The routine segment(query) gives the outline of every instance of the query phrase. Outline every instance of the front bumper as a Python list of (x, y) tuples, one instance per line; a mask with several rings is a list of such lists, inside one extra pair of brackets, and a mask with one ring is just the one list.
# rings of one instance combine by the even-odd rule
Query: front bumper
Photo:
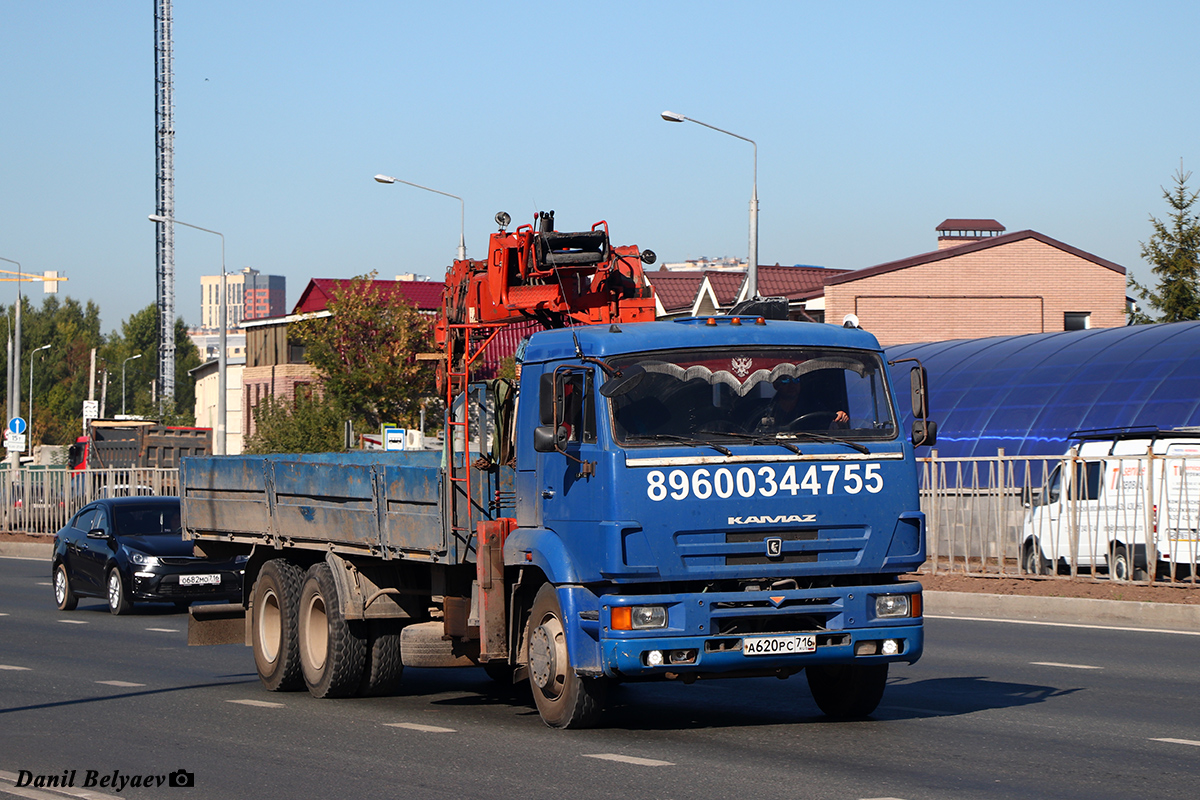
[[(133, 600), (177, 602), (216, 601), (240, 601), (242, 597), (243, 569), (234, 569), (174, 570), (167, 566), (160, 566), (144, 569), (134, 566), (129, 592)], [(180, 583), (181, 576), (190, 574), (217, 574), (221, 582), (214, 584), (188, 585)]]
[[(909, 594), (912, 606), (919, 606), (920, 584), (899, 584), (781, 591), (602, 597), (598, 623), (602, 673), (620, 678), (677, 677), (747, 673), (792, 673), (812, 664), (916, 662), (924, 651), (922, 617), (875, 618), (875, 597), (885, 594)], [(666, 605), (669, 617), (666, 628), (631, 631), (612, 630), (612, 608), (625, 605)], [(742, 643), (749, 637), (785, 636), (807, 633), (815, 637), (815, 651), (790, 654), (747, 655)], [(885, 655), (884, 642), (890, 642), (895, 651)], [(662, 656), (659, 664), (650, 654), (656, 652)]]

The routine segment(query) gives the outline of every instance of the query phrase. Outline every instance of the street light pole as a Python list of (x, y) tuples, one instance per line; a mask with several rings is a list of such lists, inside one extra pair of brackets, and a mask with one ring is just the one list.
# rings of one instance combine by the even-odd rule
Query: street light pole
[(466, 260), (465, 235), (465, 203), (461, 197), (407, 181), (381, 174), (374, 175), (374, 180), (380, 183), (387, 184), (399, 183), (456, 199), (460, 202), (460, 241), (457, 253), (457, 260)]
[(28, 413), (29, 417), (28, 426), (29, 437), (28, 439), (29, 449), (31, 456), (34, 443), (33, 432), (33, 357), (37, 352), (47, 350), (51, 348), (51, 344), (47, 344), (30, 351), (29, 386)]
[(141, 353), (125, 358), (122, 364), (122, 416), (126, 416), (126, 394), (125, 390), (126, 386), (126, 381), (125, 377), (126, 369), (126, 364), (128, 361), (137, 359), (142, 357)]
[(149, 215), (150, 220), (158, 223), (169, 222), (216, 235), (221, 238), (221, 273), (219, 306), (218, 377), (217, 418), (214, 440), (214, 455), (226, 455), (227, 405), (227, 289), (224, 235), (219, 232), (159, 215)]
[(758, 213), (759, 207), (757, 195), (757, 145), (754, 140), (680, 114), (665, 110), (660, 116), (665, 120), (671, 122), (683, 122), (688, 121), (751, 143), (754, 149), (753, 162), (753, 184), (750, 208), (749, 252), (747, 270), (747, 283), (746, 294), (748, 298), (757, 299), (758, 295), (757, 271), (758, 265)]

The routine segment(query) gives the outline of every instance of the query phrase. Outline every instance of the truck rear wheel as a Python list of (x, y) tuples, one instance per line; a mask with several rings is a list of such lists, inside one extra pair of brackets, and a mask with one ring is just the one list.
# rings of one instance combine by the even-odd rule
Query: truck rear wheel
[(527, 624), (525, 637), (529, 660), (528, 671), (535, 703), (542, 719), (548, 726), (556, 728), (585, 728), (595, 725), (602, 710), (607, 687), (606, 679), (580, 677), (571, 668), (562, 613), (554, 586), (545, 583), (536, 595)]
[(303, 678), (300, 671), (297, 621), (300, 592), (305, 573), (296, 565), (284, 559), (272, 559), (264, 564), (254, 585), (251, 627), (253, 649), (256, 667), (261, 681), (269, 691), (293, 691), (303, 688)]
[(401, 633), (403, 626), (399, 620), (383, 619), (369, 621), (368, 634), (365, 650), (365, 662), (361, 680), (357, 693), (362, 696), (382, 696), (394, 693), (400, 684), (403, 671), (403, 664), (401, 658)]
[(866, 717), (875, 710), (882, 698), (888, 676), (888, 663), (867, 665), (845, 664), (817, 665), (806, 667), (805, 671), (812, 696), (819, 707), (826, 715), (835, 719), (852, 719)]
[(310, 694), (318, 698), (347, 696), (356, 692), (363, 678), (366, 654), (366, 637), (361, 625), (349, 622), (343, 618), (332, 573), (327, 563), (319, 562), (308, 569), (300, 594), (299, 611), (299, 644), (301, 671)]

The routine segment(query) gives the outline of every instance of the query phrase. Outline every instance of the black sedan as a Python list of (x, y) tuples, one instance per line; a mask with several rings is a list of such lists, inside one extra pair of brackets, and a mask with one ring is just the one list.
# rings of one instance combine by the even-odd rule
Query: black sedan
[(135, 601), (171, 602), (184, 609), (194, 601), (241, 601), (245, 557), (220, 561), (194, 557), (192, 543), (182, 538), (179, 497), (129, 497), (101, 499), (85, 506), (55, 535), (52, 567), (56, 601), (60, 610), (74, 610), (80, 596), (105, 597), (112, 614), (127, 614)]

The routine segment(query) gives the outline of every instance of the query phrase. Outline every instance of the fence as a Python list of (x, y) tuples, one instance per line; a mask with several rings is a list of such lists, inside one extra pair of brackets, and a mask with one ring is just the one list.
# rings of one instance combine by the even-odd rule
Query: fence
[(87, 503), (99, 498), (132, 495), (176, 495), (179, 491), (179, 469), (157, 468), (140, 468), (73, 471), (67, 468), (46, 467), (20, 470), (16, 472), (0, 471), (0, 530), (36, 533), (52, 533), (63, 527), (73, 514)]
[[(1068, 457), (1007, 457), (1002, 451), (990, 458), (941, 458), (936, 455), (921, 460), (921, 506), (927, 517), (929, 570), (1026, 577), (1039, 576), (1165, 580), (1198, 585), (1195, 567), (1200, 541), (1200, 457), (1145, 455), (1096, 458)], [(23, 469), (10, 479), (0, 480), (0, 530), (42, 533), (56, 532), (80, 507), (97, 498), (135, 494), (170, 495), (179, 494), (179, 470), (150, 468), (73, 471), (63, 468)]]
[(1021, 577), (1034, 576), (1078, 577), (1197, 583), (1195, 566), (1200, 535), (1200, 457), (1156, 454), (1082, 457), (1074, 451), (1066, 457), (1006, 457), (1002, 450), (991, 458), (939, 458), (936, 454), (921, 461), (921, 504), (928, 520), (928, 569)]

